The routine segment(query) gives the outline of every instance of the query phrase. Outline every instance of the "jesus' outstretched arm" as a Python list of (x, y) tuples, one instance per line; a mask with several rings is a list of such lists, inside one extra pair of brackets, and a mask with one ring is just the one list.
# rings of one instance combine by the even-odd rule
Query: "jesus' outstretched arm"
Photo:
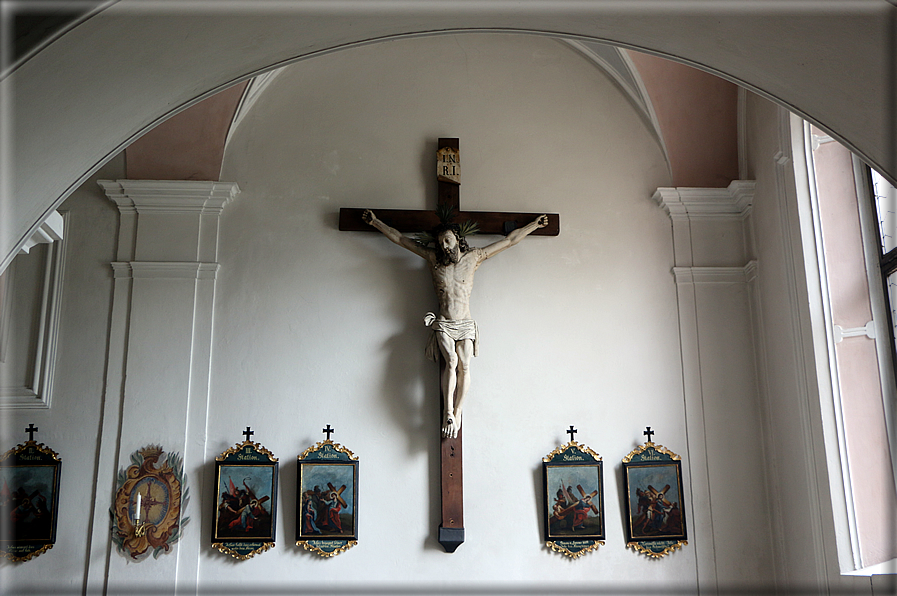
[(377, 218), (372, 210), (366, 209), (361, 216), (364, 221), (378, 230), (394, 243), (428, 260), (434, 250), (424, 246), (405, 236), (398, 231)]
[(546, 227), (549, 222), (547, 215), (541, 215), (525, 226), (514, 230), (505, 237), (483, 248), (484, 253), (484, 258), (489, 258), (515, 245), (528, 235), (537, 229)]

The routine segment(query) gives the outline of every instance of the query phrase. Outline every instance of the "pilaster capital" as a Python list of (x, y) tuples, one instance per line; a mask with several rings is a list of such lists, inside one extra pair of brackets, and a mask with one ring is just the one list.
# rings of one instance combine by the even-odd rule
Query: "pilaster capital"
[(725, 218), (737, 218), (742, 219), (750, 213), (754, 194), (755, 182), (747, 180), (734, 180), (725, 188), (665, 187), (658, 188), (651, 199), (659, 204), (672, 219)]
[(758, 277), (758, 265), (756, 261), (752, 260), (742, 267), (674, 267), (672, 271), (677, 285), (696, 284), (718, 284), (753, 283)]
[(219, 225), (223, 208), (239, 194), (240, 190), (237, 184), (232, 182), (167, 180), (125, 180), (98, 180), (108, 198), (117, 205), (120, 213), (117, 262), (147, 261), (152, 262), (166, 261), (179, 262), (217, 262)]
[(115, 278), (146, 279), (191, 279), (202, 280), (206, 279), (215, 280), (220, 267), (219, 263), (189, 262), (155, 262), (142, 261), (138, 262), (111, 262)]
[(31, 248), (38, 244), (50, 244), (54, 242), (62, 240), (64, 235), (64, 217), (57, 211), (53, 211), (25, 243), (18, 254), (28, 254)]
[(237, 183), (209, 181), (157, 180), (126, 180), (98, 180), (109, 199), (116, 203), (121, 213), (133, 212), (140, 213), (187, 213), (220, 214), (221, 210), (239, 194), (240, 190)]

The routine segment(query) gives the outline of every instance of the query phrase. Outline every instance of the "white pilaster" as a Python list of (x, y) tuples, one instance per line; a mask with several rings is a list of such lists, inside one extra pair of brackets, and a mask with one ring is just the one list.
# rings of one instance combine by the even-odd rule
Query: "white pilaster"
[[(736, 566), (745, 551), (753, 557), (768, 557), (770, 533), (762, 524), (745, 532), (731, 527), (736, 519), (769, 519), (760, 486), (764, 480), (759, 436), (762, 430), (757, 389), (751, 292), (758, 271), (756, 262), (750, 260), (750, 231), (748, 226), (755, 182), (738, 180), (723, 188), (658, 188), (653, 197), (671, 218), (675, 266), (672, 271), (677, 288), (688, 447), (692, 513), (689, 531), (697, 556), (699, 585), (710, 593), (718, 589), (718, 577), (757, 582), (766, 578), (749, 577), (752, 571)], [(716, 538), (739, 534), (745, 537), (739, 545)], [(739, 469), (738, 480), (721, 482), (731, 469)]]
[[(240, 192), (236, 184), (219, 182), (118, 180), (100, 182), (108, 197), (118, 205), (121, 217), (117, 261), (112, 263), (115, 279), (98, 473), (88, 573), (88, 591), (146, 588), (168, 593), (195, 591), (201, 542), (199, 505), (201, 501), (206, 420), (208, 409), (212, 328), (217, 270), (219, 216), (224, 207)], [(161, 444), (166, 451), (182, 454), (190, 499), (181, 516), (192, 518), (173, 552), (141, 561), (137, 566), (115, 551), (110, 538), (109, 510), (118, 468), (129, 465), (128, 456), (147, 444)], [(168, 585), (159, 586), (160, 578), (172, 578)]]

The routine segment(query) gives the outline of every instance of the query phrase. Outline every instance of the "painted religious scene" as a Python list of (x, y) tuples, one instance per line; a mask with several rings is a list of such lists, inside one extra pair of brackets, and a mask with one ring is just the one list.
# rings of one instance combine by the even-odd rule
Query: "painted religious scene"
[(354, 462), (346, 463), (310, 463), (302, 462), (300, 468), (299, 495), (300, 493), (298, 540), (306, 540), (333, 537), (355, 540), (357, 534), (356, 527), (356, 473), (357, 467)]
[(273, 465), (220, 464), (218, 468), (218, 502), (215, 535), (216, 540), (271, 539), (273, 535), (272, 512), (273, 498), (272, 494), (275, 484)]
[(550, 465), (546, 467), (546, 501), (548, 521), (548, 539), (559, 538), (586, 537), (591, 538), (598, 537), (603, 538), (604, 532), (601, 511), (601, 481), (600, 463), (585, 465)]
[(2, 523), (0, 534), (4, 542), (14, 540), (18, 542), (32, 541), (47, 542), (52, 540), (54, 526), (53, 522), (56, 487), (56, 466), (35, 465), (31, 466), (0, 467), (0, 519)]
[(638, 465), (632, 463), (626, 467), (626, 476), (628, 496), (630, 533), (632, 540), (686, 539), (686, 535), (681, 496), (681, 483), (678, 462), (671, 462), (667, 464)]

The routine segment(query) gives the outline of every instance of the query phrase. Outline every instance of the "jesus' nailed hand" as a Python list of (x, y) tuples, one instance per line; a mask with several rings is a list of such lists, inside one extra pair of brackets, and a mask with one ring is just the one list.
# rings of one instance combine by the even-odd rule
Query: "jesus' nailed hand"
[(514, 230), (505, 237), (483, 248), (470, 248), (456, 224), (441, 224), (431, 232), (437, 246), (431, 248), (403, 235), (377, 218), (372, 210), (364, 210), (363, 220), (374, 227), (396, 244), (425, 259), (429, 266), (439, 305), (438, 317), (429, 313), (424, 322), (434, 331), (433, 339), (446, 362), (441, 377), (444, 406), (442, 433), (443, 438), (456, 438), (461, 426), (462, 407), (470, 385), (470, 361), (477, 348), (477, 330), (469, 306), (475, 272), (485, 260), (518, 243), (525, 237), (537, 229), (548, 225), (548, 215), (541, 215), (524, 227)]

